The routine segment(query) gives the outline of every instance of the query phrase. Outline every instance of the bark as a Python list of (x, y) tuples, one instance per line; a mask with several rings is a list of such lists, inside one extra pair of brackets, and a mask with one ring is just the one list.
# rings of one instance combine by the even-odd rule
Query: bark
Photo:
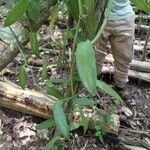
[(145, 43), (143, 51), (142, 58), (141, 60), (144, 61), (146, 60), (146, 52), (149, 39), (150, 35), (150, 27), (149, 25), (148, 33), (147, 34)]
[(149, 28), (149, 26), (145, 25), (141, 25), (135, 24), (135, 29), (138, 30), (145, 32), (148, 32)]
[[(150, 62), (148, 61), (142, 61), (132, 60), (132, 62), (130, 64), (130, 68), (135, 70), (138, 71), (150, 73)], [(114, 61), (112, 54), (110, 54), (106, 56), (104, 62), (112, 64)]]
[(54, 101), (43, 94), (39, 92), (30, 90), (29, 89), (23, 90), (20, 87), (16, 85), (8, 84), (9, 83), (0, 82), (0, 106), (1, 106), (19, 111), (30, 114), (35, 115), (39, 117), (46, 118), (50, 118), (52, 115), (52, 108)]
[(130, 68), (136, 70), (136, 71), (140, 71), (150, 73), (150, 62), (146, 61), (140, 61), (132, 60), (132, 62), (130, 64)]
[[(49, 97), (39, 92), (30, 90), (29, 89), (23, 90), (18, 86), (15, 84), (10, 84), (2, 82), (0, 82), (0, 106), (8, 108), (22, 112), (33, 115), (43, 118), (47, 119), (51, 117), (52, 117), (52, 109), (54, 102), (55, 104), (54, 98), (55, 100), (57, 99), (51, 96)], [(98, 123), (97, 124), (101, 122), (101, 116), (106, 112), (103, 110), (99, 110), (95, 111), (95, 110), (83, 108), (83, 112), (85, 116), (89, 121), (89, 125), (92, 130), (95, 126), (95, 123)], [(113, 126), (111, 122), (108, 122), (106, 129), (107, 132), (117, 134), (119, 130), (120, 124), (119, 120), (119, 116), (116, 114), (112, 114), (111, 119), (112, 122), (113, 120)], [(78, 124), (81, 120), (81, 117), (79, 112), (74, 112), (74, 122), (78, 122)]]
[[(137, 72), (139, 71), (129, 69), (128, 74), (129, 78), (133, 78), (138, 79), (145, 81), (150, 82), (150, 73), (142, 72)], [(104, 65), (102, 69), (102, 73), (113, 73), (114, 71), (113, 66), (106, 66)]]
[[(8, 44), (5, 46), (4, 50), (1, 50), (0, 53), (0, 71), (4, 69), (17, 55), (19, 52), (19, 47), (17, 41), (13, 38), (8, 37), (10, 36), (4, 36), (6, 35), (2, 36), (1, 35), (0, 42), (3, 41)], [(27, 29), (29, 29), (29, 23), (28, 25), (26, 17), (23, 17), (20, 21), (15, 23), (12, 27), (12, 28), (14, 31), (18, 36), (17, 36), (19, 40), (21, 45), (24, 46), (28, 43), (29, 39), (29, 33)], [(50, 7), (56, 3), (58, 1), (56, 0), (44, 0), (46, 1), (40, 0), (40, 11), (41, 17), (38, 22), (34, 23), (33, 25), (36, 32), (39, 28), (40, 28), (43, 22), (48, 18), (50, 14), (49, 15), (50, 10), (49, 12)], [(9, 28), (1, 28), (0, 30), (8, 34), (12, 37), (13, 37), (12, 33), (10, 32)], [(2, 44), (1, 42), (0, 44)]]

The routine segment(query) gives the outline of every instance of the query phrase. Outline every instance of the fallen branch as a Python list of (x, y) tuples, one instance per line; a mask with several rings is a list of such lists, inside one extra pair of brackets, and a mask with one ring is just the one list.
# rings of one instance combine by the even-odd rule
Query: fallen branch
[(150, 62), (146, 61), (140, 61), (132, 60), (132, 62), (130, 64), (130, 68), (136, 70), (136, 71), (140, 71), (150, 73)]
[[(135, 70), (138, 71), (149, 73), (150, 73), (150, 62), (148, 61), (142, 61), (132, 60), (132, 62), (130, 64), (130, 68)], [(112, 64), (114, 61), (112, 54), (110, 54), (106, 56), (104, 61), (107, 63), (108, 63)]]
[(119, 138), (119, 140), (123, 143), (127, 144), (128, 145), (141, 146), (149, 150), (150, 150), (150, 145), (146, 142), (141, 139), (133, 138), (126, 137), (124, 138)]
[(7, 84), (9, 83), (0, 82), (0, 106), (1, 106), (19, 111), (30, 114), (38, 116), (44, 118), (49, 118), (52, 116), (52, 112), (51, 112), (54, 101), (41, 93), (36, 91), (28, 90), (30, 89), (23, 90), (19, 87), (17, 85)]
[(135, 29), (138, 30), (145, 32), (148, 32), (149, 28), (149, 26), (143, 25), (141, 25), (135, 24)]
[[(133, 78), (143, 80), (149, 82), (150, 82), (150, 73), (141, 72), (137, 72), (139, 71), (129, 69), (128, 73), (129, 77), (129, 78)], [(113, 66), (106, 66), (104, 65), (102, 69), (102, 73), (113, 73), (114, 69), (113, 70)]]
[[(55, 104), (54, 98), (55, 100), (57, 99), (51, 96), (49, 97), (39, 92), (27, 89), (26, 90), (22, 90), (20, 87), (15, 84), (10, 84), (2, 82), (0, 82), (0, 106), (8, 108), (22, 112), (40, 117), (47, 119), (51, 117), (52, 117), (52, 109), (54, 102)], [(95, 113), (95, 111), (91, 109), (83, 109), (83, 112), (85, 116), (89, 121), (89, 124), (90, 128), (94, 128), (95, 123), (94, 125), (95, 120), (99, 122), (101, 122), (101, 115), (104, 111), (105, 110), (100, 110)], [(112, 114), (112, 119), (113, 125), (109, 122), (106, 129), (107, 132), (117, 134), (119, 130), (120, 124), (119, 120), (119, 116), (115, 114)], [(79, 122), (81, 117), (80, 118), (80, 114), (77, 112), (75, 112), (74, 115), (74, 120), (75, 122)]]

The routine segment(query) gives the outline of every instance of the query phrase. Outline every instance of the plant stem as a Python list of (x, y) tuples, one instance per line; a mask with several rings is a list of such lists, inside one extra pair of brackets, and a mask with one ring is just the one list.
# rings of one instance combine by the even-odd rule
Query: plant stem
[(80, 26), (82, 11), (81, 0), (78, 0), (79, 6), (79, 20), (76, 27), (76, 30), (73, 42), (72, 55), (71, 61), (72, 59), (71, 66), (70, 76), (71, 82), (71, 94), (74, 95), (74, 88), (73, 81), (74, 83), (73, 78), (74, 74), (75, 60), (75, 55), (76, 49), (75, 51), (76, 46), (76, 42), (78, 35)]
[(106, 7), (104, 11), (104, 17), (105, 17), (103, 21), (102, 25), (98, 32), (96, 36), (92, 41), (91, 43), (93, 44), (98, 40), (100, 36), (103, 31), (107, 21), (107, 17), (110, 15), (112, 6), (112, 0), (108, 0), (107, 3)]
[(91, 42), (93, 44), (95, 44), (97, 40), (98, 40), (100, 36), (103, 31), (107, 21), (107, 19), (104, 19), (103, 23), (100, 29), (95, 37)]
[(8, 28), (11, 30), (11, 31), (17, 42), (19, 47), (19, 50), (25, 62), (26, 65), (27, 63), (26, 58), (24, 54), (22, 48), (23, 50), (23, 48), (19, 40), (18, 39), (18, 38), (15, 33), (11, 27)]
[(74, 98), (75, 98), (81, 94), (86, 90), (84, 89), (82, 90), (78, 93), (77, 93), (74, 95), (70, 97), (64, 99), (61, 101), (68, 101)]
[(18, 39), (18, 38), (15, 33), (11, 27), (9, 27), (17, 42), (19, 47), (19, 50), (23, 58), (25, 65), (30, 69), (31, 75), (33, 82), (36, 86), (38, 89), (42, 90), (42, 89), (38, 84), (35, 79), (34, 74), (32, 68), (28, 65), (26, 57), (24, 54), (22, 48), (23, 50), (23, 48), (19, 40)]

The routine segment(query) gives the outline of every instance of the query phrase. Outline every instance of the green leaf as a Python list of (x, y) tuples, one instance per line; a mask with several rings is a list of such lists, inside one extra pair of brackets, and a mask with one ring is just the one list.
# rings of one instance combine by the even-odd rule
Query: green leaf
[(67, 3), (67, 7), (70, 15), (74, 18), (76, 22), (78, 22), (79, 16), (79, 7), (78, 0), (68, 0)]
[(133, 2), (136, 7), (141, 10), (149, 14), (150, 14), (150, 5), (145, 1), (147, 0), (131, 0), (129, 1)]
[(79, 75), (80, 78), (84, 86), (90, 94), (92, 94), (93, 97), (96, 93), (96, 63), (94, 51), (93, 46), (89, 40), (88, 40), (84, 42), (80, 42), (77, 46), (76, 59), (77, 68)]
[(21, 18), (26, 11), (28, 6), (29, 1), (27, 0), (20, 0), (15, 6), (8, 14), (6, 17), (4, 24), (4, 27), (12, 25), (14, 23)]
[(48, 65), (47, 63), (44, 63), (42, 67), (42, 70), (41, 75), (42, 81), (46, 80), (48, 77), (48, 72), (47, 74), (48, 68), (47, 69)]
[(48, 94), (52, 95), (59, 99), (62, 99), (63, 97), (63, 96), (59, 90), (57, 88), (51, 81), (52, 80), (47, 80), (48, 81), (45, 81), (46, 86), (47, 84), (47, 88)]
[(103, 82), (99, 80), (97, 80), (97, 84), (96, 82), (97, 87), (101, 89), (101, 90), (105, 92), (111, 96), (119, 102), (122, 102), (122, 98), (119, 96), (117, 92), (113, 90), (110, 86)]
[(28, 15), (31, 20), (33, 21), (37, 21), (39, 19), (40, 15), (40, 5), (39, 0), (30, 0), (27, 10)]
[(44, 148), (44, 150), (54, 150), (54, 145), (60, 138), (61, 137), (56, 137), (52, 139)]
[(96, 15), (95, 9), (95, 5), (94, 0), (84, 0), (83, 4), (82, 8), (83, 7), (84, 14), (86, 17), (87, 18), (83, 19), (83, 21), (85, 25), (86, 31), (88, 34), (89, 39), (95, 38), (94, 37), (96, 33), (96, 26), (95, 13)]
[(63, 109), (60, 103), (58, 102), (56, 102), (53, 107), (53, 112), (54, 118), (56, 125), (60, 132), (64, 137), (68, 139), (69, 137), (69, 128), (65, 114)]
[(37, 38), (37, 34), (34, 32), (30, 32), (29, 36), (31, 48), (32, 50), (32, 54), (37, 55), (35, 56), (39, 56), (40, 52), (39, 51), (39, 44)]
[(57, 15), (58, 7), (56, 4), (55, 6), (51, 8), (50, 13), (51, 15), (50, 28), (51, 29), (55, 28), (54, 27), (54, 25), (57, 19)]
[(105, 27), (107, 20), (108, 17), (111, 12), (112, 4), (112, 0), (108, 0), (107, 3), (105, 10), (102, 12), (102, 14), (99, 24), (98, 23), (97, 33), (95, 37), (92, 41), (91, 43), (93, 44), (98, 40), (102, 33)]
[(21, 67), (20, 65), (19, 72), (19, 80), (20, 86), (23, 88), (21, 89), (25, 89), (26, 81), (26, 75), (25, 66), (23, 64)]
[(73, 102), (75, 105), (84, 106), (88, 106), (92, 107), (97, 104), (96, 103), (93, 99), (92, 99), (81, 97), (83, 98), (74, 99)]
[(71, 124), (70, 131), (72, 131), (79, 128), (81, 125), (80, 124), (76, 122), (72, 122)]
[(38, 125), (37, 125), (36, 129), (39, 130), (47, 129), (55, 126), (55, 122), (54, 119), (49, 119), (43, 122)]
[(106, 18), (110, 15), (112, 7), (112, 1), (114, 0), (108, 0), (107, 3), (107, 4), (104, 14), (105, 14), (105, 18)]

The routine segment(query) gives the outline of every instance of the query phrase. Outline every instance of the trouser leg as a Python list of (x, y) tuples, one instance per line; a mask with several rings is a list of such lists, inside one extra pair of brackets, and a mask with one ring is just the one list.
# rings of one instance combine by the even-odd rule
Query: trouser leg
[(95, 45), (96, 48), (95, 49), (96, 64), (97, 66), (97, 74), (99, 75), (101, 72), (102, 67), (107, 51), (107, 43), (109, 39), (110, 33), (110, 27), (109, 23), (107, 23), (103, 32), (100, 38), (96, 44)]
[(133, 47), (134, 29), (134, 16), (129, 18), (117, 21), (114, 22), (114, 32), (112, 36), (110, 37), (110, 41), (112, 49), (112, 53), (114, 58), (114, 70), (115, 68), (114, 75), (114, 80), (117, 87), (123, 88), (124, 87), (126, 82), (128, 82), (128, 74), (129, 64), (132, 60), (133, 56)]

